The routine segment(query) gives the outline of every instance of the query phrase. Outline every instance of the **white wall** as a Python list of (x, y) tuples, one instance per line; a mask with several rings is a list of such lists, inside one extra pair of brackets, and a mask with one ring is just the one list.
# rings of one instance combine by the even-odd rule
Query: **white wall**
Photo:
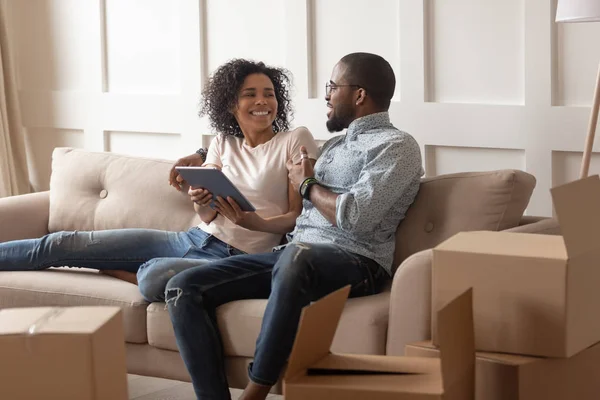
[[(391, 113), (394, 124), (416, 136), (422, 147), (428, 175), (470, 170), (520, 168), (537, 176), (538, 184), (527, 213), (552, 215), (549, 187), (577, 178), (599, 57), (600, 23), (559, 25), (553, 23), (555, 1), (540, 0), (224, 0), (10, 0), (11, 38), (15, 45), (18, 81), (31, 161), (33, 184), (40, 190), (48, 188), (50, 153), (55, 146), (69, 146), (174, 159), (210, 142), (206, 121), (196, 117), (200, 89), (209, 73), (231, 57), (249, 57), (288, 68), (294, 73), (296, 125), (307, 125), (318, 139), (328, 139), (325, 123), (324, 85), (336, 60), (350, 51), (378, 52), (389, 60), (397, 75), (398, 85)], [(593, 155), (592, 173), (600, 172), (600, 154)]]

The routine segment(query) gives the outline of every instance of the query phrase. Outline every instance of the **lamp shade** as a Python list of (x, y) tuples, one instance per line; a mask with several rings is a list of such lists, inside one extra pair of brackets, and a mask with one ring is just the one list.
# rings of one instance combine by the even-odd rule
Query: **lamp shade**
[(589, 22), (600, 21), (600, 0), (558, 0), (556, 18), (556, 22)]

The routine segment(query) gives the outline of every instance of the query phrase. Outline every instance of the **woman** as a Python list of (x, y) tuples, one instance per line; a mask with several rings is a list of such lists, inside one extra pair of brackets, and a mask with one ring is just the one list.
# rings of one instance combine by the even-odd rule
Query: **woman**
[[(136, 283), (136, 278), (143, 296), (149, 301), (163, 301), (166, 282), (174, 275), (184, 269), (198, 264), (198, 259), (214, 260), (238, 254), (264, 252), (281, 242), (284, 234), (291, 231), (302, 208), (300, 195), (293, 190), (288, 182), (286, 164), (288, 160), (299, 162), (301, 146), (305, 146), (311, 159), (316, 159), (317, 147), (310, 133), (304, 126), (288, 132), (291, 106), (288, 88), (290, 81), (284, 70), (237, 58), (223, 65), (217, 69), (204, 88), (200, 115), (207, 115), (213, 128), (219, 133), (209, 147), (205, 165), (220, 168), (256, 208), (256, 212), (242, 212), (232, 199), (211, 199), (212, 195), (202, 188), (190, 188), (189, 193), (194, 208), (202, 223), (184, 232), (172, 232), (144, 229), (123, 229), (88, 232), (56, 232), (40, 238), (0, 243), (0, 270), (39, 270), (54, 266), (88, 267), (103, 270), (108, 274)], [(175, 165), (194, 165), (201, 155), (193, 155), (178, 161)], [(184, 182), (172, 169), (169, 181), (180, 190)], [(214, 200), (214, 210), (209, 204)]]

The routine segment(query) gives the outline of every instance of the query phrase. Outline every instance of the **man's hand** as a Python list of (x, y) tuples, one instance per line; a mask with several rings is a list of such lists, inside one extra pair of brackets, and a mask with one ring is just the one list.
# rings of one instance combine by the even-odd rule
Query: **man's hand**
[(204, 159), (201, 154), (195, 153), (188, 156), (179, 159), (175, 162), (170, 171), (169, 178), (169, 185), (173, 186), (176, 190), (181, 191), (183, 186), (185, 186), (186, 183), (182, 176), (181, 177), (175, 167), (180, 166), (202, 166)]
[(302, 145), (300, 149), (301, 153), (301, 163), (294, 165), (291, 159), (286, 164), (288, 171), (288, 176), (290, 183), (294, 189), (294, 190), (298, 192), (300, 186), (304, 180), (310, 177), (314, 177), (314, 170), (309, 158), (305, 147)]
[(229, 197), (226, 200), (219, 196), (216, 197), (215, 204), (215, 210), (233, 223), (250, 230), (260, 230), (262, 226), (260, 226), (262, 219), (254, 212), (244, 212), (233, 198)]

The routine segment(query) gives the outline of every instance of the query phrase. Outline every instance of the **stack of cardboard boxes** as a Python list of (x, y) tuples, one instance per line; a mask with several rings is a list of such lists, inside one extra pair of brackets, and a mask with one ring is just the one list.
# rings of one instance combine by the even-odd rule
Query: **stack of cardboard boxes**
[(432, 341), (408, 344), (405, 357), (330, 354), (329, 350), (349, 288), (337, 292), (307, 307), (304, 311), (284, 381), (285, 398), (291, 400), (378, 399), (545, 400), (600, 400), (600, 178), (595, 176), (552, 189), (552, 196), (563, 236), (553, 236), (499, 232), (465, 232), (456, 235), (435, 248), (433, 258)]
[(476, 400), (554, 400), (571, 400), (600, 399), (600, 181), (597, 175), (553, 189), (552, 194), (556, 214), (561, 228), (562, 236), (537, 235), (502, 232), (463, 232), (449, 239), (434, 249), (433, 259), (432, 306), (432, 342), (413, 343), (406, 347), (406, 355), (436, 357), (439, 353), (437, 347), (439, 343), (437, 310), (468, 287), (473, 289), (476, 360)]

